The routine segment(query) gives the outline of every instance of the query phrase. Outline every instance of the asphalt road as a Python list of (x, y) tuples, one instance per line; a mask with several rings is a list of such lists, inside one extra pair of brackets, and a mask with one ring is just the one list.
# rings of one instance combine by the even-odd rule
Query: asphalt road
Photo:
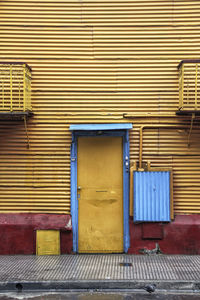
[(126, 300), (181, 300), (200, 300), (200, 293), (196, 294), (180, 294), (162, 293), (164, 294), (158, 293), (151, 294), (145, 293), (134, 293), (128, 292), (106, 293), (94, 292), (88, 293), (84, 292), (80, 293), (74, 292), (66, 292), (64, 293), (31, 293), (27, 294), (23, 293), (16, 293), (0, 294), (0, 300), (70, 300)]

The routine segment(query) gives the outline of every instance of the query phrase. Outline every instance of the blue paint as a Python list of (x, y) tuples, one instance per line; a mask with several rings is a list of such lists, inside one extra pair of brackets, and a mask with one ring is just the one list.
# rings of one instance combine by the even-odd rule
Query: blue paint
[(77, 144), (76, 138), (73, 136), (72, 140), (71, 149), (71, 211), (72, 219), (73, 239), (73, 249), (76, 253), (77, 251), (77, 247), (78, 235), (77, 237), (78, 229), (78, 202), (76, 198), (77, 192)]
[(85, 131), (102, 130), (125, 130), (132, 129), (132, 124), (128, 123), (113, 123), (111, 124), (82, 124), (70, 125), (69, 131), (70, 130), (72, 131), (77, 130)]
[(159, 172), (134, 172), (133, 180), (134, 192), (134, 209), (133, 213), (134, 217), (134, 221), (160, 222), (164, 221), (169, 222), (170, 220), (170, 172), (165, 171)]
[[(127, 129), (124, 133), (123, 140), (123, 201), (124, 217), (123, 221), (124, 231), (124, 252), (127, 253), (130, 246), (129, 224), (129, 162), (129, 134)], [(127, 159), (128, 157), (128, 161)]]
[[(79, 128), (79, 130), (72, 129), (70, 130), (74, 130), (72, 133), (71, 159), (71, 210), (72, 218), (73, 240), (73, 251), (78, 253), (78, 210), (77, 187), (77, 141), (79, 136), (114, 136), (118, 137), (119, 136), (123, 137), (123, 204), (124, 216), (123, 220), (124, 234), (124, 252), (127, 252), (130, 245), (129, 226), (129, 134), (127, 129), (125, 130), (113, 130), (108, 130), (109, 125), (119, 125), (117, 124), (93, 124), (93, 129), (87, 131)], [(104, 129), (100, 129), (104, 131), (99, 134), (97, 130), (100, 130), (98, 125), (104, 125)], [(70, 128), (76, 126), (78, 127), (80, 125), (71, 125)], [(94, 130), (94, 125), (96, 125), (98, 129)], [(128, 129), (132, 128), (132, 124), (127, 124), (130, 125)], [(106, 125), (108, 125), (107, 129), (105, 129)], [(125, 124), (119, 124), (120, 126)]]

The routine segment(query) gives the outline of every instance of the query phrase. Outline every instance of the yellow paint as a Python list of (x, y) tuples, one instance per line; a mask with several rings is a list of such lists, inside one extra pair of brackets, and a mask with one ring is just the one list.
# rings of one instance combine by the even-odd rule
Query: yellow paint
[(137, 170), (136, 162), (133, 162), (133, 166), (130, 167), (130, 186), (129, 201), (129, 212), (130, 216), (133, 216), (133, 193), (134, 189), (133, 182), (133, 172)]
[(199, 109), (198, 108), (198, 100), (200, 99), (197, 99), (197, 93), (198, 85), (197, 87), (198, 83), (198, 64), (196, 64), (196, 68), (195, 81), (195, 110)]
[[(12, 113), (13, 109), (13, 81), (12, 78), (13, 80), (12, 66), (11, 64), (10, 67), (10, 110)], [(5, 106), (3, 104), (2, 102), (2, 106)]]
[(123, 179), (122, 172), (123, 168), (122, 159), (122, 137), (80, 137), (78, 140), (78, 190), (79, 208), (78, 231), (78, 237), (79, 253), (100, 253), (123, 252)]
[(197, 62), (191, 62), (187, 63), (183, 63), (179, 71), (179, 92), (180, 90), (179, 99), (179, 109), (186, 111), (190, 110), (191, 111), (200, 110), (200, 102), (198, 82), (199, 80), (199, 71), (198, 73), (199, 63)]
[(26, 64), (20, 64), (8, 63), (0, 63), (0, 112), (24, 112), (31, 109), (31, 73)]
[[(32, 68), (32, 104), (34, 117), (27, 121), (31, 149), (27, 149), (27, 139), (23, 121), (0, 121), (0, 212), (17, 212), (70, 214), (70, 155), (71, 133), (68, 129), (70, 124), (85, 123), (114, 123), (133, 122), (133, 128), (130, 132), (130, 159), (139, 162), (139, 128), (144, 125), (161, 124), (186, 125), (186, 129), (149, 129), (144, 132), (142, 160), (146, 162), (150, 160), (153, 167), (173, 167), (174, 205), (174, 214), (200, 213), (200, 129), (198, 117), (194, 124), (188, 149), (188, 133), (191, 121), (186, 117), (177, 117), (175, 113), (179, 106), (179, 78), (177, 66), (182, 59), (199, 59), (200, 47), (199, 31), (200, 21), (200, 2), (195, 0), (170, 1), (122, 0), (57, 1), (53, 0), (36, 1), (32, 2), (27, 0), (9, 1), (2, 0), (0, 16), (0, 61), (13, 62), (27, 62)], [(185, 75), (182, 85), (191, 87), (191, 92), (185, 94), (185, 100), (190, 103), (190, 96), (194, 99), (195, 75), (195, 65), (185, 65)], [(2, 99), (2, 110), (11, 109), (7, 87), (1, 80), (3, 74), (0, 69), (0, 102)], [(20, 85), (21, 92), (20, 106), (23, 111), (23, 78)], [(139, 114), (138, 118), (124, 118), (124, 114), (132, 115)], [(13, 92), (13, 111), (20, 104), (15, 101)], [(198, 86), (197, 101), (200, 95)]]
[(58, 230), (37, 230), (36, 233), (36, 254), (39, 255), (59, 255), (60, 253), (60, 231)]
[(25, 111), (26, 107), (26, 103), (25, 105), (26, 101), (26, 67), (24, 64), (23, 69), (23, 95), (24, 99), (23, 104), (23, 111)]
[[(185, 71), (184, 67), (184, 63), (182, 66), (181, 79), (181, 87), (182, 91), (181, 98), (181, 103), (180, 108), (182, 108), (184, 103), (184, 86), (185, 80), (184, 75), (185, 77), (184, 69)], [(180, 102), (180, 99), (179, 100)]]

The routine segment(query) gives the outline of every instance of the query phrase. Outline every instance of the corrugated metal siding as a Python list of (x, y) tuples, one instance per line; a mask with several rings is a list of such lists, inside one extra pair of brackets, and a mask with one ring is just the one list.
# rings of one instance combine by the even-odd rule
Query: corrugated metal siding
[(127, 120), (123, 117), (124, 113), (161, 113), (175, 112), (178, 107), (178, 75), (177, 66), (181, 59), (199, 59), (200, 43), (199, 37), (200, 13), (200, 4), (196, 1), (164, 1), (156, 0), (126, 1), (74, 0), (57, 2), (52, 0), (27, 0), (0, 2), (0, 61), (25, 61), (33, 68), (32, 93), (32, 105), (35, 116), (27, 122), (31, 148), (27, 150), (27, 142), (23, 123), (15, 121), (0, 122), (0, 198), (0, 211), (8, 212), (16, 211), (70, 213), (70, 147), (71, 137), (68, 124), (98, 122), (134, 122), (134, 128), (130, 134), (131, 160), (138, 160), (139, 142), (139, 127), (144, 124), (186, 124), (189, 129), (166, 130), (162, 129), (144, 130), (144, 161), (151, 160), (153, 166), (174, 167), (174, 191), (175, 213), (200, 213), (200, 153), (199, 124), (195, 121), (189, 148), (187, 142), (190, 123), (187, 118), (140, 118)]
[(133, 178), (134, 182), (133, 187), (134, 185), (134, 207), (133, 205), (134, 213), (134, 221), (148, 221), (152, 222), (157, 221), (170, 221), (170, 172), (134, 172)]

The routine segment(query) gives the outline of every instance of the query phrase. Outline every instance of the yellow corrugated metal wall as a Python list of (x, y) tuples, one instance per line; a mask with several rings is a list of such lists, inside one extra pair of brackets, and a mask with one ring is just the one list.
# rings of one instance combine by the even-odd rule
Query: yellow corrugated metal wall
[(134, 127), (130, 134), (131, 160), (138, 160), (139, 146), (139, 127), (144, 124), (171, 124), (188, 125), (188, 129), (167, 130), (161, 129), (148, 129), (144, 131), (144, 160), (152, 161), (152, 166), (172, 166), (174, 170), (174, 191), (175, 213), (200, 213), (200, 138), (199, 122), (195, 122), (189, 148), (187, 143), (190, 120), (184, 117), (156, 118), (145, 117), (125, 119), (122, 114), (149, 113), (163, 114), (176, 112), (178, 105), (178, 75), (177, 66), (181, 59), (199, 59), (200, 47), (199, 31), (200, 21), (200, 1), (167, 0), (163, 1), (157, 0), (114, 0), (62, 0), (58, 2), (53, 0), (26, 0), (12, 1), (8, 0), (0, 2), (0, 61), (23, 61), (29, 64), (33, 69), (32, 92), (32, 105), (35, 116), (28, 121), (28, 129), (31, 149), (27, 149), (26, 136), (23, 123), (19, 121), (0, 121), (0, 199), (0, 212), (37, 212), (70, 213), (70, 147), (71, 137), (68, 124), (90, 122), (133, 122)]

